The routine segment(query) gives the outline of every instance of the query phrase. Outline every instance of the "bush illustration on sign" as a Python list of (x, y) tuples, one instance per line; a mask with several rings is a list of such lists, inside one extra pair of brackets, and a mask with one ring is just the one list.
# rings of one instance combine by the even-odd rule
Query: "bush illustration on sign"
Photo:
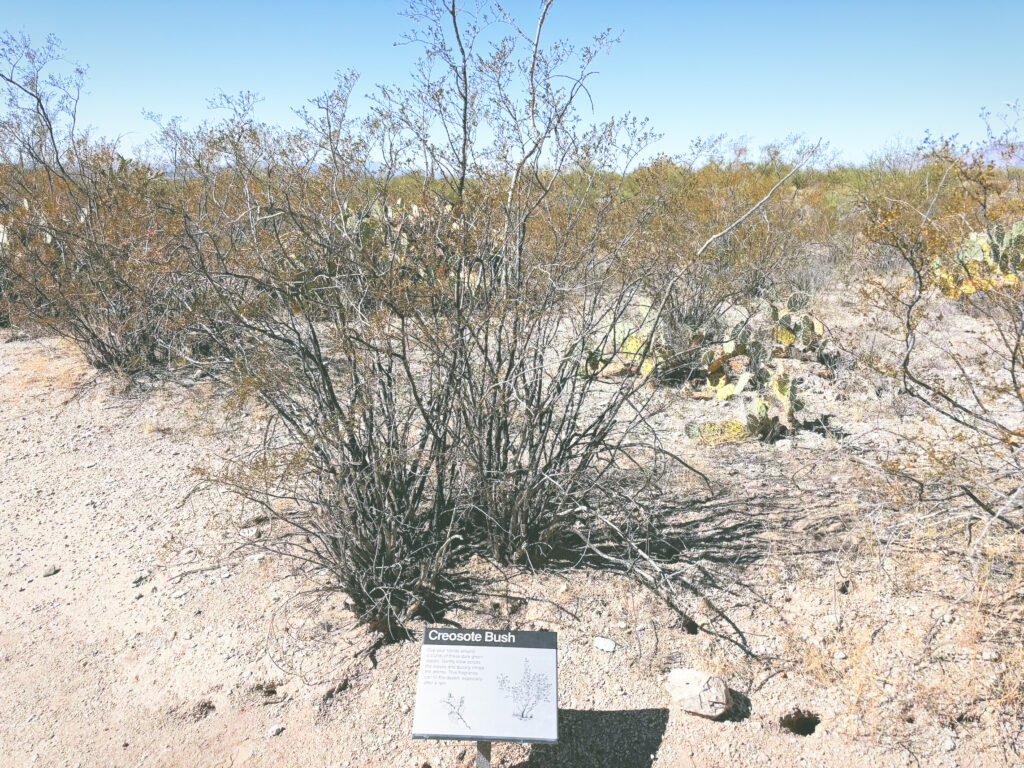
[(453, 694), (449, 692), (448, 695), (442, 702), (448, 709), (448, 717), (452, 722), (459, 721), (466, 727), (470, 727), (463, 715), (463, 711), (465, 706), (465, 697), (460, 697), (457, 701)]
[(522, 720), (528, 720), (532, 718), (535, 706), (547, 696), (552, 686), (547, 675), (540, 673), (531, 673), (528, 660), (524, 664), (523, 674), (518, 683), (512, 684), (507, 675), (499, 675), (498, 680), (498, 688), (505, 692), (507, 698), (511, 699), (513, 706), (513, 715)]

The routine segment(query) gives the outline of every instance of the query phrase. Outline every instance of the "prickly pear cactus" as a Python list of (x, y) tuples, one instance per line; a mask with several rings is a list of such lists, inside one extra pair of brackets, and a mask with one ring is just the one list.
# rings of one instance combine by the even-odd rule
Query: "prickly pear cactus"
[(620, 354), (627, 356), (638, 356), (647, 344), (647, 339), (641, 337), (636, 335), (629, 335), (623, 342), (620, 348)]
[(746, 425), (736, 420), (692, 422), (686, 426), (686, 435), (692, 439), (699, 439), (709, 445), (717, 445), (729, 442), (740, 442), (749, 436)]
[(807, 311), (810, 301), (808, 295), (802, 292), (797, 292), (790, 296), (786, 304), (776, 304), (771, 307), (772, 336), (776, 346), (773, 353), (778, 357), (798, 357), (804, 359), (813, 356), (824, 341), (825, 327), (819, 320)]
[(933, 270), (940, 292), (948, 298), (957, 299), (977, 293), (1003, 289), (1021, 290), (1020, 272), (1024, 255), (1024, 221), (1015, 223), (1007, 232), (996, 227), (995, 240), (984, 232), (970, 232), (960, 250), (953, 258), (938, 258), (933, 265)]
[(797, 337), (795, 333), (783, 323), (781, 321), (774, 329), (774, 338), (777, 344), (785, 349), (782, 351), (787, 351), (797, 342)]
[(748, 434), (764, 442), (771, 442), (788, 431), (777, 415), (772, 413), (768, 402), (758, 395), (753, 401), (747, 415), (746, 425)]
[(794, 314), (801, 313), (807, 310), (810, 304), (810, 297), (806, 292), (800, 291), (796, 291), (787, 299), (786, 306), (788, 311)]
[(587, 377), (625, 375), (638, 375), (644, 378), (651, 378), (671, 356), (663, 347), (656, 349), (650, 337), (634, 334), (620, 334), (617, 327), (603, 349), (592, 342), (579, 371), (579, 375)]
[(780, 369), (770, 376), (768, 384), (768, 390), (777, 404), (779, 413), (779, 420), (789, 429), (793, 429), (795, 425), (795, 413), (803, 409), (803, 404), (798, 396), (795, 383), (791, 377)]
[(746, 389), (752, 378), (752, 374), (745, 372), (738, 375), (735, 380), (730, 381), (723, 372), (712, 384), (709, 378), (709, 389), (713, 392), (716, 399), (725, 400), (740, 394)]
[(654, 357), (649, 356), (644, 358), (639, 369), (639, 375), (645, 379), (650, 378), (654, 373), (657, 368), (659, 361)]
[(780, 366), (771, 372), (760, 393), (753, 398), (747, 412), (746, 425), (747, 434), (766, 442), (773, 442), (783, 436), (794, 432), (798, 426), (796, 415), (804, 406), (798, 395), (796, 383)]
[(706, 386), (694, 395), (703, 399), (727, 399), (742, 394), (752, 382), (756, 382), (763, 362), (765, 349), (764, 345), (755, 335), (754, 329), (747, 323), (741, 323), (733, 328), (730, 339), (706, 350), (702, 355), (701, 362), (706, 371)]
[(1019, 272), (1024, 261), (1024, 221), (1018, 221), (1007, 231), (1003, 235), (997, 261), (1004, 270)]

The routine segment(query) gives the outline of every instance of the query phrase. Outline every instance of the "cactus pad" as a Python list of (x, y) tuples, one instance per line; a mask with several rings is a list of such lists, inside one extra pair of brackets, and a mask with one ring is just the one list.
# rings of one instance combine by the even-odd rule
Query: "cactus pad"
[(728, 442), (740, 442), (749, 436), (746, 425), (736, 420), (725, 420), (716, 422), (712, 421), (688, 424), (686, 428), (687, 436), (700, 439), (709, 445), (716, 445)]

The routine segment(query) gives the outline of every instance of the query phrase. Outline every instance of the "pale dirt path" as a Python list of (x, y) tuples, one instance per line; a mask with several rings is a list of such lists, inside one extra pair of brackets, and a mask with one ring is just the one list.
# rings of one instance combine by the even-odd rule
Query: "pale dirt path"
[[(266, 676), (261, 637), (269, 583), (257, 562), (243, 560), (232, 568), (199, 572), (172, 584), (173, 575), (212, 564), (205, 554), (218, 554), (217, 539), (224, 522), (208, 502), (180, 505), (193, 482), (191, 467), (205, 460), (210, 441), (179, 434), (181, 402), (165, 399), (160, 403), (118, 399), (101, 383), (68, 402), (72, 384), (92, 376), (63, 345), (16, 342), (0, 346), (0, 511), (5, 527), (0, 546), (0, 654), (6, 683), (0, 688), (0, 741), (6, 746), (8, 765), (76, 766), (137, 765), (226, 765), (254, 750), (246, 742), (262, 737), (272, 719), (267, 707), (234, 707), (242, 675)], [(189, 709), (208, 699), (217, 715), (190, 722)], [(146, 569), (153, 574), (137, 587), (132, 583)], [(61, 570), (51, 577), (42, 576), (51, 565)]]

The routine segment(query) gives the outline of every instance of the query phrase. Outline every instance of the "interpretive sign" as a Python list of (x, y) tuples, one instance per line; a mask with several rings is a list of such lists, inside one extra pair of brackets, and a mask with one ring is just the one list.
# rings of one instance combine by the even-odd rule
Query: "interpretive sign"
[(482, 630), (428, 627), (423, 636), (413, 728), (413, 738), (495, 741), (557, 742), (557, 642), (555, 633), (546, 632)]

